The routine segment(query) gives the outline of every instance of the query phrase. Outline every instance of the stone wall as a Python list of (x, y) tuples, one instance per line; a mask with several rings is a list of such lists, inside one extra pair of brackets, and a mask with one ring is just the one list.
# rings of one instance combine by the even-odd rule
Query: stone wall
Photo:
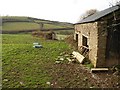
[(99, 20), (98, 25), (98, 56), (97, 54), (98, 58), (97, 63), (97, 67), (106, 67), (106, 48), (107, 44), (106, 46), (107, 42), (107, 22), (103, 21), (105, 22), (101, 21), (101, 23)]
[(98, 59), (98, 55), (97, 57), (98, 53), (98, 33), (97, 22), (95, 22), (93, 23), (79, 24), (75, 25), (75, 32), (78, 33), (79, 33), (78, 38), (78, 50), (80, 50), (80, 48), (82, 45), (82, 35), (86, 37), (87, 37), (88, 41), (87, 43), (89, 47), (89, 51), (90, 49), (89, 54), (89, 58), (94, 65), (95, 68), (96, 66), (97, 61)]
[[(78, 35), (78, 50), (80, 50), (82, 45), (83, 45), (82, 42), (83, 38), (82, 40), (82, 36), (83, 36), (87, 37), (88, 41), (87, 44), (89, 47), (89, 58), (93, 64), (95, 68), (96, 67), (111, 67), (113, 65), (117, 65), (120, 59), (118, 60), (119, 59), (115, 57), (117, 56), (111, 57), (110, 56), (107, 60), (106, 55), (106, 54), (108, 51), (106, 50), (107, 46), (109, 43), (108, 41), (110, 40), (107, 40), (111, 38), (109, 37), (108, 39), (108, 30), (107, 26), (112, 24), (114, 20), (113, 14), (110, 14), (106, 16), (101, 18), (100, 20), (99, 18), (99, 21), (87, 23), (81, 24), (76, 24), (75, 27), (75, 33), (79, 34)], [(118, 11), (114, 12), (116, 16), (117, 21), (119, 21), (120, 19), (120, 8)]]

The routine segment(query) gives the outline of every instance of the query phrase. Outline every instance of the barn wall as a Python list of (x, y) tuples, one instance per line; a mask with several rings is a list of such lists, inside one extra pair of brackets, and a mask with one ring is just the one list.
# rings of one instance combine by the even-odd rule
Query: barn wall
[(98, 25), (98, 56), (97, 54), (98, 58), (97, 63), (97, 67), (105, 67), (106, 65), (106, 51), (107, 37), (107, 22), (103, 21), (105, 22), (101, 21), (101, 23), (99, 20)]
[[(108, 37), (108, 27), (106, 26), (112, 25), (114, 23), (114, 19), (113, 14), (114, 13), (110, 14), (100, 19), (98, 20), (100, 21), (95, 22), (80, 24), (76, 24), (75, 27), (75, 34), (78, 34), (78, 50), (80, 51), (81, 48), (79, 48), (83, 45), (82, 42), (82, 36), (84, 36), (88, 38), (88, 41), (89, 51), (90, 49), (89, 54), (89, 58), (94, 65), (94, 67), (111, 67), (113, 65), (117, 65), (120, 61), (120, 55), (119, 58), (112, 58), (111, 56), (108, 58), (106, 58), (108, 51), (110, 54), (110, 50), (107, 50), (107, 49), (109, 45), (108, 45), (111, 41), (108, 42), (108, 39), (109, 41), (110, 37)], [(120, 21), (120, 8), (118, 11), (114, 12), (116, 16), (116, 19), (119, 23)], [(76, 35), (74, 35), (74, 39), (76, 39), (76, 37), (75, 37)], [(116, 42), (119, 44), (120, 44), (120, 42)], [(117, 51), (120, 52), (120, 50)], [(114, 57), (116, 57), (115, 54)], [(118, 38), (120, 39), (119, 36)], [(110, 48), (112, 48), (111, 46)]]
[(89, 51), (90, 49), (89, 54), (89, 58), (93, 64), (95, 68), (96, 66), (96, 65), (98, 58), (98, 33), (97, 22), (93, 22), (95, 23), (80, 24), (75, 25), (75, 32), (78, 33), (79, 33), (78, 38), (78, 48), (79, 52), (82, 45), (82, 35), (86, 37), (87, 37), (88, 41)]

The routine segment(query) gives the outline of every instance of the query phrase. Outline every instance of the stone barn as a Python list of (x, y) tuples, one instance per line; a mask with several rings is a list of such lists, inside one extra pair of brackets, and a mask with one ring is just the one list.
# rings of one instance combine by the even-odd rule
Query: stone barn
[(111, 67), (111, 66), (120, 64), (120, 4), (116, 4), (118, 5), (109, 8), (102, 11), (97, 12), (94, 14), (82, 20), (74, 25), (75, 27), (74, 39), (78, 42), (78, 49), (81, 54), (89, 59), (94, 66), (95, 67)]

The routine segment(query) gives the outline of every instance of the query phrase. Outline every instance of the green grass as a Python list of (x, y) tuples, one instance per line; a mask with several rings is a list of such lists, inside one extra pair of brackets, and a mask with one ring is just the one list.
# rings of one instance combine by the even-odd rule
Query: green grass
[[(73, 25), (69, 23), (59, 22), (52, 21), (41, 19), (37, 19), (37, 20), (34, 18), (29, 17), (15, 16), (2, 16), (3, 21), (2, 28), (4, 31), (19, 31), (23, 30), (21, 31), (25, 30), (29, 30), (40, 29), (40, 24), (39, 26), (38, 22), (44, 24), (43, 27), (43, 29), (51, 29), (66, 28), (73, 28)], [(13, 22), (14, 21), (16, 22)]]
[(2, 16), (2, 19), (8, 19), (21, 20), (28, 20), (28, 17), (20, 16)]
[(56, 35), (56, 39), (60, 40), (64, 40), (68, 35), (64, 35), (58, 34)]
[(60, 31), (55, 31), (56, 34), (67, 35), (69, 35), (74, 34), (74, 30), (62, 30)]
[(22, 30), (33, 30), (31, 29), (35, 30), (33, 29), (39, 29), (39, 24), (27, 22), (6, 22), (8, 23), (3, 23), (2, 29), (8, 31), (13, 30), (11, 31), (16, 31), (19, 30), (17, 31)]
[[(10, 30), (14, 31), (27, 30), (33, 30), (31, 29), (35, 30), (33, 29), (39, 29), (40, 27), (40, 25), (36, 23), (28, 22), (6, 22), (4, 23), (3, 24), (2, 29), (6, 31), (12, 31)], [(65, 28), (67, 27), (59, 25), (49, 24), (44, 24), (43, 29), (56, 29), (61, 28)]]
[[(2, 41), (2, 61), (3, 73), (2, 71), (3, 88), (12, 88), (27, 87), (31, 88), (42, 87), (51, 87), (45, 83), (47, 82), (51, 82), (52, 78), (52, 77), (49, 76), (48, 69), (45, 68), (51, 68), (50, 64), (54, 64), (55, 60), (60, 53), (64, 51), (70, 51), (70, 47), (64, 42), (60, 41), (55, 41), (47, 40), (47, 41), (43, 39), (37, 38), (27, 34), (20, 34), (16, 35), (10, 34), (3, 34)], [(33, 48), (33, 44), (34, 42), (38, 42), (42, 44), (43, 46), (43, 48)]]
[(65, 28), (67, 27), (58, 25), (50, 24), (44, 24), (44, 27), (42, 28), (47, 29), (52, 29), (61, 28)]

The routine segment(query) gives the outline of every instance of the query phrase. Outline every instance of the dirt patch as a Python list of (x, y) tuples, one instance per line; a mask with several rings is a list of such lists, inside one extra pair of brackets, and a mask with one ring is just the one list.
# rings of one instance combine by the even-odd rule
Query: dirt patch
[(84, 65), (80, 64), (77, 62), (69, 62), (69, 61), (65, 59), (63, 60), (59, 63), (50, 64), (49, 67), (50, 65), (49, 69), (47, 66), (46, 68), (48, 71), (50, 77), (52, 77), (52, 81), (50, 82), (51, 88), (120, 88), (120, 83), (119, 81), (120, 77), (118, 73), (116, 75), (115, 71), (114, 74), (112, 71), (104, 72), (100, 72), (92, 73), (89, 68), (85, 67)]
[(62, 63), (61, 64), (57, 64), (51, 65), (51, 68), (49, 68), (49, 74), (52, 78), (51, 85), (52, 88), (66, 88), (64, 87), (69, 88), (119, 88), (120, 86), (120, 82), (118, 82), (118, 81), (120, 77), (120, 76), (114, 75), (110, 72), (106, 72), (102, 73), (101, 72), (95, 73), (91, 73), (89, 69), (84, 68), (82, 65), (73, 63), (68, 64)]

